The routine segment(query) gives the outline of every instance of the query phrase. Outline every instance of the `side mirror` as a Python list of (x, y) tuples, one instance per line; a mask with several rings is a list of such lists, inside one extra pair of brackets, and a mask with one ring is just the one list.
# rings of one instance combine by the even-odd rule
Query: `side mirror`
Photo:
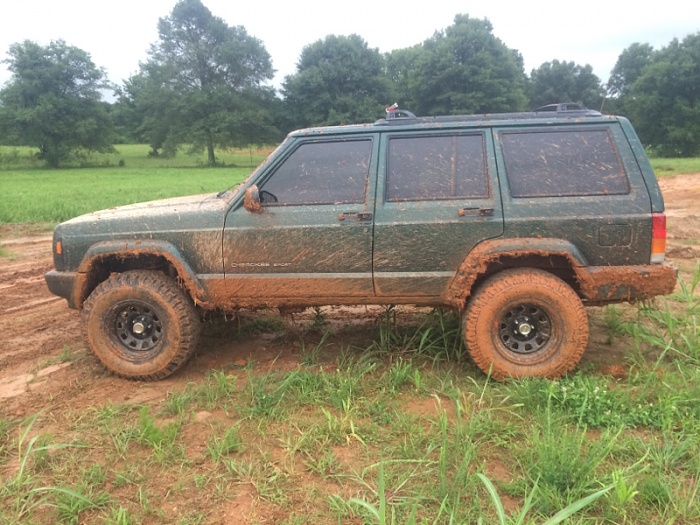
[(252, 185), (246, 189), (245, 193), (244, 202), (244, 208), (250, 212), (254, 213), (258, 213), (262, 212), (262, 209), (259, 192), (257, 185)]

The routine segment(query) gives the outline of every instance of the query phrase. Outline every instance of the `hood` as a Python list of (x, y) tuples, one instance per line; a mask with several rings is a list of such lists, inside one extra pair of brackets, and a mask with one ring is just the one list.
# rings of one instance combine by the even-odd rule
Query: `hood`
[(223, 228), (226, 214), (236, 193), (227, 192), (223, 194), (208, 194), (166, 199), (123, 206), (98, 211), (80, 216), (58, 225), (54, 235), (65, 237), (82, 238), (87, 244), (115, 238), (169, 238), (182, 235), (182, 232), (207, 230), (220, 232)]
[(86, 214), (67, 221), (66, 225), (88, 222), (93, 223), (97, 221), (108, 220), (155, 218), (159, 216), (179, 216), (219, 210), (224, 211), (230, 203), (231, 192), (219, 197), (215, 194), (206, 194), (164, 199), (111, 208)]

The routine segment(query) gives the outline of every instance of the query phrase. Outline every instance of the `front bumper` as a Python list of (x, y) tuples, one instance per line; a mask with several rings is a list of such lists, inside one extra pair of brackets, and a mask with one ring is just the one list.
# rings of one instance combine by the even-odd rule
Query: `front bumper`
[(75, 299), (76, 282), (79, 274), (75, 272), (63, 272), (52, 270), (45, 274), (45, 278), (49, 291), (54, 294), (67, 300), (69, 308), (78, 309), (77, 302)]

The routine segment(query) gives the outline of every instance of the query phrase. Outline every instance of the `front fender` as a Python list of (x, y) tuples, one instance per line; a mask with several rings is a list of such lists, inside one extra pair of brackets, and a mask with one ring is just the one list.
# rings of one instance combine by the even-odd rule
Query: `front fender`
[(161, 240), (116, 240), (112, 241), (103, 241), (92, 245), (85, 254), (79, 266), (74, 299), (76, 306), (80, 309), (84, 300), (89, 294), (90, 288), (96, 286), (91, 277), (97, 274), (98, 267), (107, 259), (114, 259), (123, 260), (144, 255), (151, 255), (161, 257), (167, 261), (175, 270), (184, 287), (188, 292), (196, 304), (205, 304), (209, 303), (209, 297), (200, 280), (182, 255), (179, 249), (170, 242)]

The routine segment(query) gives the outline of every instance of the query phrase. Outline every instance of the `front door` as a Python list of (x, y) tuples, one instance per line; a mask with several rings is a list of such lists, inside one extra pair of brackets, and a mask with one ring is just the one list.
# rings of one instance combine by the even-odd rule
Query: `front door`
[(257, 181), (262, 209), (260, 213), (250, 212), (241, 205), (231, 210), (226, 218), (223, 245), (226, 291), (230, 304), (315, 304), (348, 302), (351, 298), (369, 297), (373, 296), (372, 267), (373, 185), (376, 178), (376, 151), (379, 142), (373, 134), (361, 137), (309, 138), (297, 139), (282, 160), (271, 166)]

